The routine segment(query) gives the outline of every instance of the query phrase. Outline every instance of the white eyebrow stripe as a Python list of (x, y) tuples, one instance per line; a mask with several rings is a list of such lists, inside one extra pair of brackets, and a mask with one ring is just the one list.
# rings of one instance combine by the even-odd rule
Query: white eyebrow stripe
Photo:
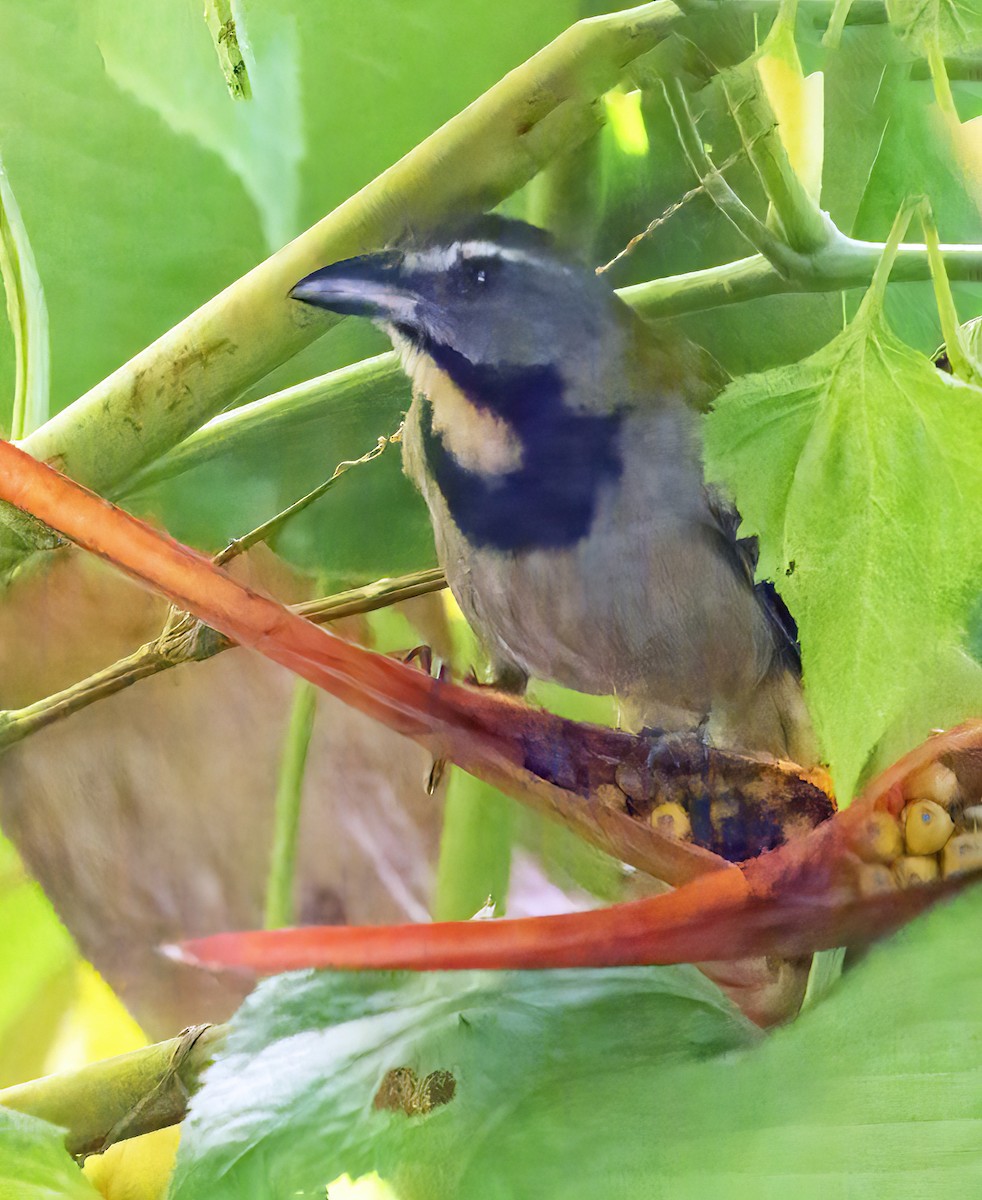
[(437, 246), (418, 251), (408, 253), (406, 257), (412, 268), (422, 268), (426, 270), (446, 270), (457, 262), (460, 257), (460, 248), (458, 242), (448, 246)]
[(471, 258), (497, 258), (504, 261), (538, 265), (557, 265), (554, 259), (533, 249), (506, 247), (482, 239), (459, 243), (461, 256), (466, 259)]
[(427, 270), (446, 271), (462, 259), (485, 258), (541, 266), (564, 266), (548, 256), (527, 249), (507, 247), (485, 240), (471, 240), (463, 242), (455, 242), (448, 246), (436, 246), (406, 255), (412, 267)]

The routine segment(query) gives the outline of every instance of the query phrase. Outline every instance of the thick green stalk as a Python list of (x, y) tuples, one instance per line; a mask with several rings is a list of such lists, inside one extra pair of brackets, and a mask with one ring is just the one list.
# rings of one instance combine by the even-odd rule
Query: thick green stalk
[(323, 419), (333, 411), (361, 408), (370, 403), (396, 411), (408, 405), (409, 385), (394, 353), (389, 352), (314, 378), (214, 417), (173, 449), (141, 471), (128, 482), (123, 494), (132, 495), (156, 483), (173, 477), (220, 456), (234, 454), (243, 439), (259, 437), (280, 427), (283, 422), (300, 427), (315, 419)]
[(181, 1122), (186, 1113), (188, 1098), (225, 1036), (226, 1026), (195, 1026), (172, 1039), (130, 1053), (94, 1063), (74, 1071), (56, 1074), (0, 1091), (0, 1105), (37, 1117), (66, 1129), (66, 1149), (76, 1155), (99, 1153), (114, 1143)]

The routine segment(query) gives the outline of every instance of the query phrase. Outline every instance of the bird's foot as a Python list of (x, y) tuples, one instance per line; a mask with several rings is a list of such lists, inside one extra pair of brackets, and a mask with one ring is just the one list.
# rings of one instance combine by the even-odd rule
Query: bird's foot
[(472, 687), (486, 688), (512, 695), (520, 696), (524, 694), (528, 683), (528, 675), (520, 668), (516, 666), (497, 666), (491, 679), (486, 681), (479, 679), (476, 669), (472, 664), (464, 678), (464, 682)]
[(637, 736), (649, 744), (644, 760), (623, 763), (616, 771), (616, 782), (628, 798), (629, 806), (637, 815), (646, 815), (652, 806), (690, 791), (692, 782), (704, 780), (708, 773), (710, 744), (705, 723), (691, 730), (668, 730), (658, 727), (643, 727)]
[(650, 775), (663, 774), (676, 778), (683, 775), (703, 776), (708, 768), (710, 742), (707, 716), (693, 730), (669, 731), (662, 729), (643, 729), (640, 735), (649, 741), (649, 749), (646, 761), (646, 770)]
[(418, 669), (424, 673), (442, 681), (449, 679), (449, 664), (441, 660), (436, 659), (430, 646), (424, 644), (397, 655), (405, 665), (418, 664)]
[[(402, 656), (403, 664), (410, 665), (417, 663), (421, 671), (442, 681), (448, 677), (449, 671), (448, 664), (440, 662), (434, 672), (434, 658), (431, 646), (423, 644), (415, 647)], [(424, 788), (427, 795), (434, 795), (444, 775), (447, 764), (447, 759), (437, 757), (432, 760), (430, 768), (424, 780)]]

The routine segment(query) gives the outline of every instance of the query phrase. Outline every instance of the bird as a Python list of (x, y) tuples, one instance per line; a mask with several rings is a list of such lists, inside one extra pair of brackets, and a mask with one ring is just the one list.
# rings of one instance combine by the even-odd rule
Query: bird
[(368, 317), (387, 333), (413, 386), (403, 434), (403, 467), (429, 508), (439, 562), (460, 608), (485, 646), (496, 685), (520, 693), (531, 676), (586, 693), (615, 696), (624, 726), (638, 732), (699, 737), (710, 745), (815, 765), (819, 757), (802, 690), (800, 653), (794, 621), (771, 582), (755, 580), (756, 540), (739, 536), (740, 514), (703, 476), (699, 421), (728, 380), (713, 356), (669, 327), (643, 321), (603, 277), (558, 246), (546, 230), (495, 214), (484, 214), (313, 271), (290, 290), (292, 299), (339, 314)]

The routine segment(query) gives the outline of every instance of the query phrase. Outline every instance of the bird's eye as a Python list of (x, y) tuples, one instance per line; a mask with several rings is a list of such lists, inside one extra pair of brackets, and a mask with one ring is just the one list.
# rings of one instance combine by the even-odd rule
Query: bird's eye
[(464, 259), (461, 264), (464, 283), (467, 287), (476, 289), (486, 287), (491, 277), (491, 265), (486, 258), (476, 259)]

